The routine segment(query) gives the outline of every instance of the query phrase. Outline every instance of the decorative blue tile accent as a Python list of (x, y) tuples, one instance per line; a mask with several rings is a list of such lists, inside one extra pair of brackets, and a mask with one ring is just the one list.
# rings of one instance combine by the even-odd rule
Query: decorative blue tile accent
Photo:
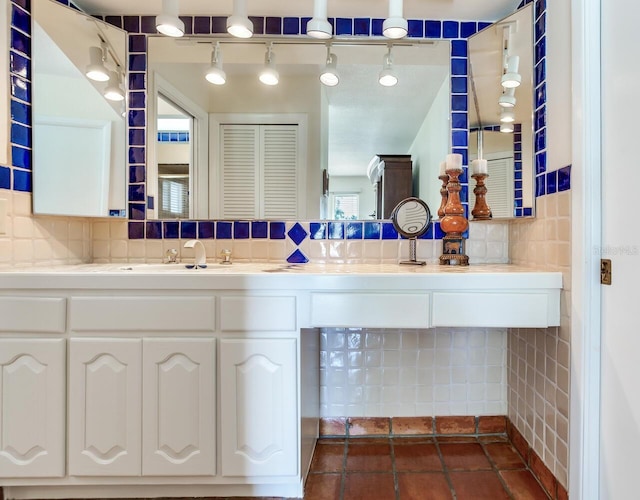
[(468, 134), (466, 130), (452, 130), (452, 146), (457, 147), (468, 147)]
[(382, 33), (384, 20), (376, 18), (371, 20), (371, 36), (383, 36)]
[(144, 230), (144, 222), (131, 222), (131, 220), (128, 224), (128, 235), (129, 239), (142, 239), (145, 237)]
[(211, 34), (211, 16), (194, 16), (193, 23), (193, 34)]
[(219, 16), (213, 16), (211, 20), (211, 33), (214, 34), (222, 33), (226, 33), (227, 31), (226, 27), (227, 17)]
[(11, 169), (7, 167), (1, 166), (0, 167), (0, 188), (3, 189), (11, 189)]
[(467, 83), (468, 81), (467, 77), (451, 77), (451, 91), (453, 94), (460, 93), (466, 94), (468, 87)]
[(11, 78), (11, 95), (16, 98), (26, 102), (31, 102), (31, 84), (18, 76), (12, 75)]
[(537, 153), (535, 158), (536, 168), (536, 175), (546, 172), (546, 152), (542, 151), (544, 152)]
[(184, 31), (185, 35), (192, 35), (193, 33), (193, 17), (191, 16), (179, 16), (179, 17), (183, 22), (185, 27)]
[(282, 18), (278, 17), (266, 17), (265, 22), (265, 33), (271, 35), (278, 35), (282, 34)]
[(214, 225), (215, 227), (214, 221), (199, 221), (198, 224), (198, 239), (213, 239), (215, 235)]
[(129, 73), (129, 90), (146, 90), (146, 83), (145, 74), (141, 73)]
[(134, 164), (145, 164), (145, 147), (129, 147), (129, 163)]
[(467, 76), (467, 58), (451, 58), (451, 74), (454, 76)]
[(477, 23), (475, 22), (461, 22), (460, 25), (460, 37), (463, 38), (467, 38), (471, 36), (477, 32)]
[(468, 100), (467, 99), (467, 95), (453, 95), (451, 98), (451, 111), (462, 111), (466, 112), (468, 108), (467, 105)]
[(146, 221), (146, 239), (162, 239), (162, 221)]
[(146, 141), (145, 140), (145, 131), (142, 129), (129, 129), (129, 144), (133, 146), (145, 146)]
[(22, 9), (12, 6), (11, 25), (15, 27), (25, 33), (31, 33), (31, 17), (29, 13)]
[(443, 239), (446, 235), (447, 234), (442, 231), (439, 220), (433, 223), (433, 229), (434, 239)]
[(11, 123), (11, 142), (14, 144), (30, 148), (31, 146), (31, 129), (23, 125), (16, 123)]
[(546, 129), (541, 129), (536, 132), (534, 141), (536, 150), (540, 151), (546, 149)]
[(307, 231), (297, 222), (293, 226), (288, 232), (287, 234), (296, 245), (300, 245), (308, 235)]
[(158, 34), (155, 26), (155, 16), (141, 16), (141, 32), (149, 34)]
[(466, 129), (468, 126), (468, 117), (467, 113), (451, 113), (452, 118), (451, 123), (453, 129)]
[(130, 108), (138, 108), (143, 109), (146, 105), (146, 94), (143, 92), (129, 92), (129, 104)]
[[(130, 33), (136, 33), (140, 32), (140, 20), (139, 16), (123, 16), (123, 29)], [(130, 52), (134, 52), (139, 51), (141, 52), (146, 50), (146, 37), (138, 35), (129, 35), (129, 48)], [(132, 47), (132, 38), (138, 39), (135, 43), (138, 43), (139, 39), (144, 39), (145, 46), (141, 49), (138, 45)]]
[(146, 71), (146, 54), (129, 54), (129, 71)]
[(383, 240), (398, 239), (399, 236), (392, 223), (390, 222), (382, 222), (382, 235), (381, 235)]
[(371, 20), (368, 18), (354, 18), (354, 35), (360, 35), (365, 36), (369, 35), (370, 31)]
[(11, 48), (16, 51), (26, 55), (31, 55), (31, 40), (29, 36), (17, 30), (12, 28), (11, 31)]
[(300, 34), (300, 19), (296, 17), (285, 17), (283, 21), (283, 35), (295, 35)]
[(227, 221), (216, 221), (216, 235), (217, 239), (232, 239), (232, 223)]
[(129, 201), (145, 202), (145, 188), (144, 183), (140, 185), (129, 185), (128, 196)]
[(346, 222), (346, 239), (362, 239), (363, 226), (363, 222)]
[(559, 192), (565, 191), (570, 189), (571, 185), (570, 186), (571, 174), (571, 165), (569, 165), (559, 169), (558, 172), (557, 186)]
[(31, 75), (31, 67), (29, 59), (22, 55), (15, 52), (10, 52), (10, 72), (14, 74), (18, 75), (26, 79), (30, 79)]
[(12, 146), (11, 151), (11, 157), (13, 166), (29, 170), (31, 170), (32, 166), (32, 159), (31, 150), (27, 149), (17, 146)]
[(129, 183), (140, 183), (145, 182), (146, 174), (146, 170), (144, 166), (129, 166)]
[(378, 240), (381, 236), (381, 222), (364, 221), (364, 239), (373, 239)]
[(436, 21), (426, 20), (425, 23), (425, 34), (426, 38), (442, 38), (442, 21)]
[(546, 79), (546, 58), (542, 60), (535, 66), (535, 85), (536, 87), (542, 82)]
[(408, 22), (408, 37), (423, 38), (424, 36), (424, 22), (421, 20), (414, 20), (410, 19)]
[(328, 235), (329, 239), (333, 239), (335, 240), (340, 239), (344, 239), (344, 224), (341, 222), (328, 222)]
[(544, 196), (545, 192), (545, 174), (541, 175), (536, 176), (535, 181), (535, 193), (536, 197)]
[(147, 208), (151, 210), (153, 210), (155, 207), (155, 197), (150, 195), (150, 196), (147, 197)]
[(531, 217), (533, 214), (533, 209), (530, 207), (525, 207), (524, 209), (523, 207), (523, 211), (522, 215), (526, 217)]
[(494, 23), (488, 22), (479, 22), (478, 25), (478, 31), (480, 31), (492, 25)]
[(128, 122), (130, 127), (144, 127), (146, 122), (145, 121), (145, 110), (130, 110), (128, 114), (129, 118)]
[(459, 22), (455, 21), (443, 21), (443, 38), (459, 38)]
[(468, 45), (466, 40), (451, 40), (451, 57), (462, 57), (466, 58), (468, 54)]
[(250, 236), (250, 225), (249, 221), (235, 221), (233, 224), (234, 239), (248, 239)]
[(265, 21), (264, 17), (253, 16), (249, 16), (249, 18), (252, 23), (254, 28), (253, 33), (254, 31), (254, 35), (264, 34), (265, 32), (264, 26), (265, 22)]
[(31, 125), (31, 106), (24, 103), (18, 101), (12, 100), (10, 105), (11, 113), (11, 119), (16, 122), (26, 125)]
[(335, 18), (335, 35), (353, 35), (353, 24), (352, 19), (348, 18)]
[(287, 262), (295, 264), (301, 264), (308, 263), (309, 259), (298, 249), (297, 249), (288, 257), (286, 258)]
[(270, 222), (269, 227), (270, 239), (274, 239), (278, 240), (287, 238), (286, 237), (285, 229), (286, 231), (286, 226), (284, 222)]
[(179, 239), (179, 227), (180, 225), (178, 221), (163, 221), (163, 237), (166, 239)]
[(132, 220), (145, 220), (146, 216), (145, 204), (135, 203), (129, 203), (128, 206), (129, 209), (128, 214), (128, 218)]
[(546, 172), (546, 194), (553, 194), (557, 192), (557, 171)]
[(545, 127), (546, 125), (546, 106), (543, 105), (535, 111), (534, 122), (534, 126), (535, 130), (541, 129)]
[(197, 230), (197, 221), (181, 221), (180, 226), (180, 238), (186, 238), (191, 239), (196, 238)]
[(321, 240), (327, 238), (327, 223), (323, 222), (310, 222), (310, 239), (315, 240)]
[(546, 0), (536, 0), (535, 5), (535, 17), (536, 19), (542, 15), (542, 14), (546, 9)]
[(267, 221), (251, 221), (251, 238), (258, 239), (264, 239), (268, 237), (268, 225)]
[(544, 13), (536, 20), (534, 28), (535, 30), (535, 36), (534, 40), (536, 41), (540, 40), (545, 33), (546, 15)]
[(546, 55), (546, 37), (542, 37), (535, 45), (534, 54), (534, 65), (538, 64)]
[(545, 104), (546, 102), (546, 83), (543, 83), (536, 89), (535, 94), (535, 107), (538, 108)]

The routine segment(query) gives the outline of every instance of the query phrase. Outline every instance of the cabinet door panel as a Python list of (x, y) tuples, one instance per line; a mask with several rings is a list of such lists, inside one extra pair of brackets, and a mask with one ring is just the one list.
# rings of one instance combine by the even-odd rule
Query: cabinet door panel
[(145, 339), (143, 345), (143, 384), (144, 388), (143, 411), (143, 475), (215, 475), (215, 400), (214, 339)]
[(63, 339), (38, 339), (8, 340), (0, 340), (0, 477), (64, 477), (65, 453), (65, 344)]
[(141, 449), (141, 341), (137, 339), (72, 339), (70, 343), (69, 420), (69, 475), (140, 475)]
[(297, 462), (296, 347), (295, 339), (268, 339), (263, 340), (225, 339), (221, 341), (221, 409), (222, 475), (227, 476), (238, 476), (293, 475), (297, 473)]

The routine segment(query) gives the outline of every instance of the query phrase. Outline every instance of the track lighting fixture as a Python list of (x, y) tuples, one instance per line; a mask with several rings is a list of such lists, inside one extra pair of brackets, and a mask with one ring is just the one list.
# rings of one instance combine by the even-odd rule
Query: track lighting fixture
[(395, 39), (399, 39), (405, 37), (408, 32), (408, 22), (403, 16), (403, 0), (389, 0), (389, 17), (383, 21), (383, 35), (388, 38)]
[(185, 26), (183, 21), (178, 16), (178, 0), (163, 0), (163, 10), (161, 15), (156, 16), (156, 28), (158, 32), (167, 36), (174, 37), (183, 37), (185, 30)]
[(314, 0), (314, 11), (313, 18), (307, 22), (307, 35), (319, 39), (327, 39), (332, 37), (332, 27), (327, 18), (327, 0)]
[(206, 80), (215, 85), (222, 85), (226, 83), (226, 74), (222, 67), (222, 54), (219, 42), (216, 42), (212, 50), (211, 65), (207, 72), (205, 76)]
[(103, 41), (100, 47), (93, 46), (89, 48), (90, 62), (88, 66), (87, 66), (85, 74), (90, 79), (96, 81), (104, 82), (109, 80), (109, 72), (105, 66), (106, 58), (106, 45)]
[(250, 38), (253, 34), (253, 24), (247, 15), (246, 0), (234, 0), (233, 8), (233, 12), (231, 16), (227, 18), (227, 32), (233, 36), (240, 38)]
[(504, 122), (500, 124), (500, 132), (505, 133), (513, 133), (514, 129), (514, 124), (511, 122)]
[(383, 68), (379, 75), (379, 83), (384, 86), (389, 87), (396, 85), (398, 82), (398, 78), (394, 73), (392, 68), (392, 64), (391, 45), (389, 45), (387, 53), (383, 57)]
[(510, 88), (504, 89), (503, 93), (500, 97), (498, 101), (499, 106), (503, 108), (511, 108), (515, 107), (516, 102), (515, 93), (515, 86)]
[(118, 72), (114, 71), (110, 71), (108, 76), (110, 76), (107, 87), (105, 89), (103, 94), (106, 99), (113, 101), (122, 101), (126, 98), (124, 92), (121, 87), (120, 83), (120, 77)]
[(275, 55), (273, 52), (272, 44), (267, 45), (267, 50), (265, 54), (265, 66), (261, 72), (259, 76), (259, 80), (266, 85), (271, 85), (269, 86), (277, 85), (279, 81), (279, 76), (278, 72), (275, 68)]
[(519, 60), (519, 56), (512, 55), (507, 57), (507, 62), (505, 72), (502, 76), (501, 83), (504, 88), (515, 88), (519, 86), (521, 82), (521, 76), (518, 72)]
[(513, 111), (504, 109), (500, 114), (500, 122), (503, 123), (513, 123), (515, 120), (515, 116)]
[(337, 56), (331, 52), (331, 47), (330, 44), (327, 48), (327, 58), (325, 67), (320, 75), (320, 82), (326, 86), (332, 87), (338, 85), (339, 81), (339, 75), (337, 71)]

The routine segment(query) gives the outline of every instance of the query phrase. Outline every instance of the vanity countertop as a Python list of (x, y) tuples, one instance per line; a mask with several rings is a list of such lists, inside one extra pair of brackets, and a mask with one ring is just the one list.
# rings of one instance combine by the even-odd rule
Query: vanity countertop
[(88, 264), (42, 267), (21, 267), (0, 269), (0, 289), (16, 288), (44, 289), (48, 288), (117, 289), (274, 289), (310, 290), (327, 289), (362, 289), (381, 288), (391, 290), (515, 290), (562, 289), (562, 273), (528, 267), (500, 264), (480, 264), (463, 267), (432, 265), (421, 266), (392, 264), (308, 264), (292, 265), (285, 263), (236, 262), (230, 265), (210, 264), (204, 269), (187, 269), (184, 264), (138, 264), (134, 263)]

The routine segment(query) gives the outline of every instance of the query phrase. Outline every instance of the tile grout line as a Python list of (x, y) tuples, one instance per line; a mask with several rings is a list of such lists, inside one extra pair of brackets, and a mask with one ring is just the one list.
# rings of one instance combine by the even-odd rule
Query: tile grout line
[(345, 440), (343, 454), (343, 459), (341, 475), (341, 481), (339, 495), (339, 500), (344, 500), (344, 493), (346, 486), (347, 465), (348, 449), (349, 442), (348, 433), (348, 426), (347, 428), (347, 436), (345, 436)]
[(485, 446), (487, 444), (479, 441), (482, 450), (490, 464), (492, 468), (492, 470), (496, 475), (503, 488), (511, 500), (516, 500), (510, 489), (500, 474), (500, 470), (497, 465), (488, 452)]
[(457, 500), (457, 496), (447, 467), (441, 450), (440, 448), (440, 444), (438, 440), (434, 434), (434, 440), (435, 446), (439, 456), (442, 466), (444, 475), (450, 490), (453, 500)]

